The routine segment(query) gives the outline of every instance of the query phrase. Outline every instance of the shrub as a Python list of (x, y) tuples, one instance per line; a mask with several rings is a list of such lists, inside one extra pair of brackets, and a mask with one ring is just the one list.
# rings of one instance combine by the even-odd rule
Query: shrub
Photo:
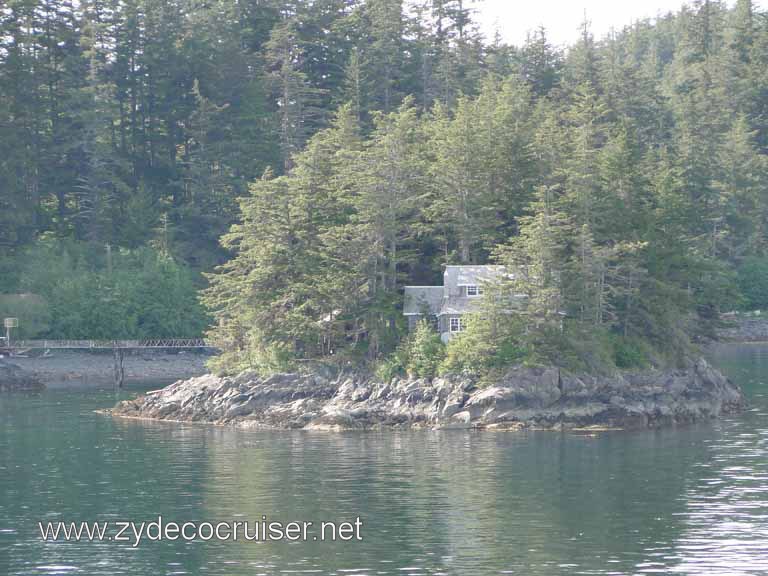
[(479, 315), (465, 316), (465, 330), (450, 341), (447, 347), (446, 357), (440, 367), (440, 373), (470, 374), (482, 377), (522, 361), (526, 354), (522, 343), (519, 324), (515, 316), (507, 315), (492, 319)]
[(201, 334), (208, 320), (197, 298), (197, 293), (191, 273), (182, 265), (165, 255), (152, 249), (126, 250), (114, 250), (109, 261), (103, 246), (92, 246), (62, 241), (42, 242), (27, 251), (19, 281), (21, 290), (40, 295), (49, 308), (49, 316), (41, 316), (50, 327), (36, 331), (39, 335), (54, 338), (89, 338), (100, 339), (184, 337), (195, 337)]
[(374, 372), (378, 379), (384, 382), (391, 382), (396, 377), (405, 375), (405, 366), (396, 353), (394, 353), (380, 361), (376, 366)]
[(613, 359), (616, 366), (623, 369), (638, 368), (645, 367), (648, 363), (648, 359), (646, 351), (646, 347), (639, 339), (630, 337), (617, 337), (612, 337), (613, 353)]
[(391, 354), (378, 362), (374, 369), (374, 373), (378, 379), (384, 382), (389, 382), (397, 377), (406, 375), (408, 360), (408, 351), (409, 339), (404, 339)]
[(408, 375), (412, 377), (431, 378), (437, 375), (439, 367), (445, 357), (445, 346), (438, 335), (426, 320), (422, 320), (411, 334), (400, 343), (393, 353), (378, 362), (374, 370), (375, 375), (382, 381), (389, 382), (395, 377)]
[(259, 374), (265, 375), (280, 372), (295, 371), (298, 367), (291, 352), (284, 343), (268, 343), (260, 332), (254, 331), (247, 336), (248, 340), (242, 351), (238, 349), (225, 350), (220, 354), (210, 358), (207, 365), (214, 373), (221, 375), (234, 375), (246, 370), (254, 371)]
[(18, 318), (19, 322), (18, 328), (13, 329), (12, 338), (19, 339), (32, 339), (49, 330), (50, 320), (50, 309), (47, 302), (40, 296), (33, 294), (0, 294), (0, 319), (10, 317)]
[(445, 346), (438, 335), (432, 328), (426, 320), (421, 320), (409, 340), (407, 346), (407, 361), (406, 368), (409, 375), (428, 378), (434, 377), (437, 373), (439, 367), (445, 356)]
[(750, 310), (764, 309), (768, 308), (768, 258), (762, 257), (754, 257), (745, 260), (738, 270), (738, 282), (741, 293), (744, 298), (746, 308)]

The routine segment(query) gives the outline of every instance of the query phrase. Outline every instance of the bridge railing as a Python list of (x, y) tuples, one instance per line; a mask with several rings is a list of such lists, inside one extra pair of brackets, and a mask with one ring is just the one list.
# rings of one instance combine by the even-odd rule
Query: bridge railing
[(216, 348), (213, 344), (201, 338), (169, 338), (164, 339), (122, 340), (20, 340), (11, 342), (11, 348), (18, 349), (113, 349), (117, 348), (128, 349), (173, 348)]

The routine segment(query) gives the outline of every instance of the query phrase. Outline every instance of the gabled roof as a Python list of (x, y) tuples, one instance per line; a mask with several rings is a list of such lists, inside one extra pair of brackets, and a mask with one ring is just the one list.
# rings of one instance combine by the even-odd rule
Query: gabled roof
[(478, 311), (481, 301), (479, 298), (467, 297), (448, 297), (443, 302), (439, 315), (460, 315)]
[(442, 303), (444, 291), (443, 286), (406, 286), (405, 290), (404, 315), (418, 315), (422, 314), (426, 311), (431, 314), (437, 315), (440, 311)]
[(476, 265), (468, 265), (466, 266), (447, 266), (445, 273), (445, 284), (455, 286), (479, 285), (485, 282), (496, 280), (504, 273), (504, 266)]
[(404, 316), (419, 315), (426, 313), (436, 315), (459, 315), (476, 311), (481, 298), (473, 297), (448, 296), (451, 291), (445, 288), (474, 285), (481, 285), (485, 282), (497, 281), (505, 272), (505, 268), (501, 266), (489, 266), (474, 265), (470, 266), (447, 266), (444, 275), (445, 286), (405, 286)]

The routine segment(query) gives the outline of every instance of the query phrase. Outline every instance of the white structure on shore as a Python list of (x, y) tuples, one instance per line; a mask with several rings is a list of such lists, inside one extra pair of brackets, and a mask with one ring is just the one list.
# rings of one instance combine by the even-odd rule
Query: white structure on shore
[(413, 330), (420, 320), (425, 318), (433, 324), (445, 342), (464, 329), (463, 316), (478, 309), (488, 283), (500, 280), (505, 271), (503, 266), (477, 265), (473, 266), (446, 266), (443, 286), (405, 286), (404, 315), (408, 318), (409, 329)]

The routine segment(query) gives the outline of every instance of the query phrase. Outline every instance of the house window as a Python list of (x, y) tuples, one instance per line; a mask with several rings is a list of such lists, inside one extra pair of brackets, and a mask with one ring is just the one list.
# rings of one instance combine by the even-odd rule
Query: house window
[(462, 318), (454, 317), (450, 319), (450, 332), (455, 333), (461, 332), (463, 329), (463, 323), (461, 319)]
[(483, 293), (483, 288), (477, 285), (468, 285), (466, 288), (468, 297), (472, 297), (481, 296)]

